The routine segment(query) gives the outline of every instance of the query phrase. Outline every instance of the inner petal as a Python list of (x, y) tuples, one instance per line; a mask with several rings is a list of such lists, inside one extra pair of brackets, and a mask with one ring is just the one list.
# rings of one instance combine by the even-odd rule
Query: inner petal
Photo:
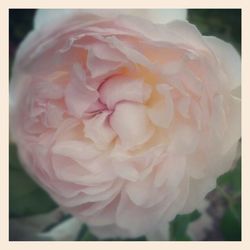
[(141, 103), (143, 103), (149, 98), (151, 93), (151, 88), (149, 84), (144, 83), (142, 79), (135, 79), (130, 77), (122, 76), (117, 76), (110, 79), (101, 86), (100, 91), (100, 98), (102, 102), (106, 104), (109, 109), (113, 109), (116, 103), (120, 101), (126, 100), (127, 101), (133, 101)]
[(172, 97), (168, 85), (160, 84), (157, 87), (157, 91), (163, 95), (164, 99), (155, 103), (152, 107), (149, 107), (147, 112), (150, 119), (154, 124), (160, 127), (164, 128), (168, 128), (173, 118), (174, 114), (174, 109)]
[(150, 123), (147, 117), (146, 110), (144, 105), (128, 102), (123, 102), (116, 105), (115, 111), (113, 113), (110, 118), (110, 123), (112, 128), (118, 135), (122, 146), (129, 148), (142, 144), (148, 140), (153, 134), (155, 129)]
[(107, 120), (110, 113), (110, 111), (104, 111), (92, 118), (84, 121), (85, 126), (84, 130), (85, 134), (85, 136), (89, 138), (95, 142), (96, 146), (104, 146), (108, 144), (114, 139), (116, 135), (115, 133), (109, 125)]

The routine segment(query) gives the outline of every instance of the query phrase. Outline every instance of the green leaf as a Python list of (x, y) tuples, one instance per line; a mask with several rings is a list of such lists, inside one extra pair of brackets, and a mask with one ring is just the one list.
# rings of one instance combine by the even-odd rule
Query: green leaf
[(234, 206), (234, 211), (236, 211), (236, 215), (238, 216), (235, 216), (235, 213), (231, 210), (233, 209), (228, 208), (225, 213), (221, 221), (220, 226), (224, 239), (224, 240), (231, 241), (241, 241), (241, 222), (240, 224), (241, 218), (241, 204), (236, 204), (238, 205)]
[(189, 223), (196, 220), (200, 217), (200, 213), (196, 210), (195, 211), (189, 214), (183, 215), (177, 215), (175, 219), (170, 223), (170, 240), (173, 241), (190, 241), (191, 239), (186, 233)]
[(9, 188), (10, 192), (9, 195), (10, 217), (16, 217), (29, 216), (37, 214), (44, 213), (48, 212), (56, 208), (57, 206), (54, 201), (50, 198), (48, 194), (39, 187), (26, 173), (23, 169), (20, 162), (18, 158), (16, 146), (12, 144), (9, 148), (9, 159), (10, 163), (9, 176)]
[(226, 209), (222, 218), (220, 221), (220, 228), (223, 235), (224, 240), (233, 241), (241, 241), (241, 158), (237, 163), (235, 168), (229, 172), (218, 178), (218, 190), (220, 191), (226, 202)]
[(223, 175), (219, 177), (217, 181), (218, 185), (222, 187), (226, 185), (226, 186), (230, 187), (233, 192), (241, 192), (241, 159), (239, 159), (235, 168)]
[(98, 241), (98, 238), (96, 237), (92, 234), (91, 233), (88, 228), (87, 225), (83, 225), (81, 230), (76, 240), (79, 241)]

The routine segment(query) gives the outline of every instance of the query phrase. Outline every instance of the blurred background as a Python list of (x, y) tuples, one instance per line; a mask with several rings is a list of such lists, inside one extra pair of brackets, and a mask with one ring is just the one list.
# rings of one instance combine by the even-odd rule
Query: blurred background
[[(58, 228), (62, 229), (71, 216), (60, 213), (57, 206), (43, 190), (35, 184), (23, 170), (18, 158), (15, 145), (10, 144), (9, 159), (10, 164), (9, 175), (9, 210), (10, 224), (9, 239), (14, 241), (27, 240), (61, 240), (96, 241), (98, 239), (90, 233), (86, 225), (81, 225), (74, 236), (58, 236)], [(217, 188), (207, 195), (207, 199), (209, 203), (206, 213), (209, 218), (210, 223), (201, 221), (202, 215), (196, 210), (192, 214), (177, 216), (170, 226), (170, 240), (177, 241), (189, 241), (198, 234), (203, 234), (198, 236), (203, 240), (210, 241), (237, 241), (241, 240), (241, 160), (239, 160), (233, 170), (220, 177), (217, 182)], [(188, 9), (188, 18), (189, 22), (194, 23), (203, 35), (211, 35), (216, 36), (230, 43), (241, 53), (241, 9)], [(32, 28), (34, 14), (36, 10), (32, 9), (10, 9), (9, 14), (9, 46), (10, 78), (12, 65), (15, 56), (16, 50), (23, 39)], [(192, 235), (190, 232), (190, 222), (199, 221), (192, 229)], [(133, 240), (144, 241), (146, 237), (141, 237)], [(201, 228), (202, 223), (210, 226)], [(108, 239), (111, 240), (121, 240), (119, 239)]]

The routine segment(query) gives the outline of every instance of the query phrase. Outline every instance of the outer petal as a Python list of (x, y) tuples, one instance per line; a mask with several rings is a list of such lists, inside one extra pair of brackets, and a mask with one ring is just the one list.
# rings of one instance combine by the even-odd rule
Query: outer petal
[(241, 59), (239, 54), (236, 50), (232, 45), (221, 40), (215, 37), (205, 37), (205, 39), (208, 45), (214, 53), (224, 69), (226, 74), (228, 77), (230, 85), (230, 89), (234, 89), (238, 87), (241, 83)]

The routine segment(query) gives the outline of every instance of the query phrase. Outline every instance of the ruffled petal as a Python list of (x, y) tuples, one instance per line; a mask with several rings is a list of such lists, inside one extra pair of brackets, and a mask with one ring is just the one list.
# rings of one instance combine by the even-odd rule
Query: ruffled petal
[(123, 102), (116, 105), (115, 111), (113, 113), (110, 118), (110, 122), (111, 126), (118, 136), (122, 145), (127, 148), (130, 148), (141, 144), (146, 142), (154, 133), (154, 129), (149, 122), (148, 117), (147, 119), (146, 111), (144, 106), (140, 104), (131, 103), (127, 102)]
[(96, 115), (92, 118), (88, 119), (85, 119), (84, 122), (85, 127), (84, 128), (84, 132), (86, 137), (91, 139), (95, 143), (97, 147), (107, 147), (107, 146), (116, 136), (115, 132), (113, 130), (110, 126), (108, 122), (108, 118), (110, 113), (110, 111), (104, 111), (101, 113)]
[(95, 147), (91, 144), (86, 142), (80, 141), (75, 141), (71, 140), (73, 141), (65, 141), (59, 142), (53, 146), (52, 151), (55, 154), (71, 158), (72, 159), (84, 161), (90, 159), (97, 157), (100, 153), (99, 151), (95, 149)]
[(117, 77), (113, 77), (107, 81), (101, 86), (100, 91), (100, 98), (102, 102), (106, 104), (109, 109), (113, 109), (116, 103), (120, 102), (121, 101), (132, 101), (140, 103), (144, 103), (150, 96), (151, 92), (151, 88), (150, 85), (144, 83), (142, 79), (136, 79), (124, 76), (115, 76)]
[(234, 89), (241, 85), (241, 59), (239, 54), (236, 50), (232, 45), (221, 40), (215, 37), (204, 37), (204, 38), (208, 45), (214, 53), (215, 56), (218, 60), (222, 66), (228, 79), (228, 81), (230, 89)]
[(192, 127), (187, 125), (181, 124), (183, 125), (177, 125), (174, 132), (170, 136), (171, 140), (169, 144), (168, 151), (171, 153), (179, 155), (186, 154), (190, 154), (194, 152), (197, 148), (199, 141), (200, 138), (198, 132)]
[(85, 86), (82, 86), (83, 89), (79, 90), (79, 88), (78, 88), (72, 84), (70, 84), (66, 87), (65, 94), (65, 102), (68, 110), (71, 115), (72, 113), (75, 117), (80, 118), (83, 116), (84, 111), (86, 111), (90, 105), (96, 101), (98, 97), (98, 93), (96, 91), (92, 90), (91, 90)]

